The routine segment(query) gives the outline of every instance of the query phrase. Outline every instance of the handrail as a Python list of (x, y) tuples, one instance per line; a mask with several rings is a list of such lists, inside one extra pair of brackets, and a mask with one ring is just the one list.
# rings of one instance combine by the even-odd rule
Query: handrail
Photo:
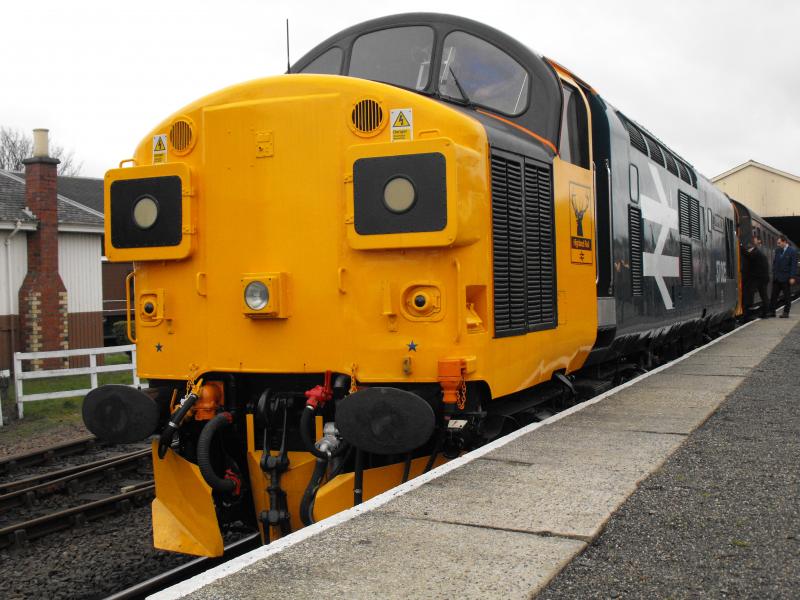
[(126, 276), (125, 283), (126, 318), (126, 330), (128, 339), (133, 343), (136, 344), (137, 340), (132, 333), (131, 322), (132, 324), (131, 313), (130, 290), (130, 283), (134, 277), (136, 272), (135, 269)]

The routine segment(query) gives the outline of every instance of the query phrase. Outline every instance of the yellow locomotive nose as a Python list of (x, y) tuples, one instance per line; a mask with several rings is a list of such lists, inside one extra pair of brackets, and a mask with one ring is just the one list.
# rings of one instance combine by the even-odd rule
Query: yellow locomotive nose
[[(138, 148), (134, 167), (110, 171), (107, 176), (107, 255), (113, 260), (136, 260), (134, 307), (148, 297), (156, 311), (138, 313), (139, 371), (153, 378), (184, 378), (190, 370), (271, 373), (352, 371), (355, 363), (361, 381), (438, 380), (438, 358), (453, 354), (454, 335), (468, 332), (466, 316), (487, 305), (488, 273), (473, 285), (468, 302), (453, 262), (442, 253), (486, 253), (474, 244), (487, 234), (475, 211), (488, 208), (489, 190), (485, 169), (487, 145), (485, 131), (476, 121), (441, 103), (391, 86), (358, 79), (301, 74), (261, 80), (234, 87), (200, 101), (160, 127)], [(190, 148), (176, 153), (172, 134), (176, 123), (192, 123)], [(427, 353), (414, 355), (413, 378), (408, 372), (408, 343), (421, 339)]]

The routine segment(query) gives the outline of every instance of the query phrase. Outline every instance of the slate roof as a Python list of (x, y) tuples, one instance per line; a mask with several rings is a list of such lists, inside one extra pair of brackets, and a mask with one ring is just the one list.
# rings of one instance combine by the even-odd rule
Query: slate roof
[[(103, 201), (103, 181), (100, 179), (58, 176), (57, 180), (58, 204), (58, 220), (60, 225), (95, 227), (102, 227), (103, 223), (102, 207)], [(37, 223), (36, 216), (25, 211), (25, 174), (0, 170), (0, 222), (8, 222)]]

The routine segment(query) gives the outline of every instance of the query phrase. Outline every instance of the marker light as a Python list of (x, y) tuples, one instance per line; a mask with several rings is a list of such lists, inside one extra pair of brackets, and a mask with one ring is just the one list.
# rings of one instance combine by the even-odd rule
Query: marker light
[(383, 199), (385, 205), (391, 212), (399, 214), (406, 212), (413, 206), (416, 200), (416, 192), (414, 186), (410, 180), (401, 176), (392, 179), (384, 186)]
[(252, 281), (245, 287), (245, 302), (250, 309), (255, 311), (263, 309), (269, 302), (269, 292), (267, 287), (262, 281)]
[(137, 226), (142, 229), (148, 229), (152, 227), (156, 221), (158, 216), (158, 203), (153, 197), (146, 195), (138, 199), (134, 205), (133, 210), (133, 219)]

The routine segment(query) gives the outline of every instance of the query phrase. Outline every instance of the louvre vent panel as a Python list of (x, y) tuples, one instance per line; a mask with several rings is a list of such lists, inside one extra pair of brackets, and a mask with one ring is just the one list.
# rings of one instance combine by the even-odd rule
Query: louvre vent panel
[(680, 174), (680, 178), (687, 183), (691, 184), (692, 182), (689, 172), (686, 166), (681, 162), (678, 163)]
[(551, 174), (549, 166), (540, 163), (526, 162), (519, 156), (493, 153), (491, 166), (495, 331), (496, 336), (520, 335), (534, 328), (539, 329), (548, 324), (555, 327), (555, 273), (552, 223), (553, 219)]
[(691, 236), (690, 213), (690, 198), (683, 192), (679, 192), (679, 231), (680, 235)]
[(684, 287), (693, 287), (693, 273), (692, 250), (691, 244), (681, 243), (680, 246), (680, 265), (679, 263), (681, 285)]
[(525, 234), (526, 268), (527, 324), (529, 329), (552, 323), (555, 319), (554, 268), (553, 210), (551, 180), (549, 167), (529, 161), (525, 165)]
[(659, 145), (652, 137), (645, 135), (646, 140), (648, 145), (650, 158), (664, 168), (665, 162), (664, 157), (661, 149)]
[(689, 199), (691, 237), (699, 241), (701, 228), (700, 225), (700, 211), (699, 200), (692, 198)]
[(648, 155), (647, 145), (641, 132), (630, 121), (624, 120), (624, 123), (629, 133), (631, 145), (644, 154)]
[(668, 148), (661, 144), (622, 114), (618, 112), (618, 116), (628, 131), (631, 146), (648, 156), (655, 162), (697, 189), (697, 177), (693, 170)]
[(630, 256), (631, 288), (633, 296), (641, 296), (643, 292), (642, 237), (642, 225), (641, 210), (633, 206), (629, 206), (629, 216), (628, 214)]
[(679, 176), (679, 172), (676, 160), (675, 159), (670, 152), (665, 152), (664, 155), (666, 160), (667, 168), (669, 172), (676, 176)]

